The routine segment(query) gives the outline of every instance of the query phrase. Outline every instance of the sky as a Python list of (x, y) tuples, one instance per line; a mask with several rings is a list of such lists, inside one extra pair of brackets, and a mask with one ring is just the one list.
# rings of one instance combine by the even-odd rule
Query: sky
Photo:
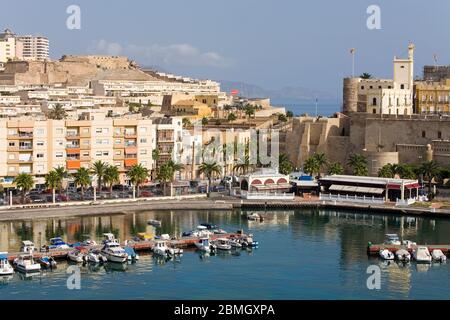
[[(357, 74), (368, 72), (378, 77), (391, 78), (393, 55), (406, 56), (409, 40), (416, 44), (415, 59), (415, 75), (421, 75), (423, 65), (434, 63), (432, 54), (437, 54), (439, 64), (450, 64), (450, 0), (311, 0), (307, 1), (295, 0), (128, 0), (68, 0), (10, 1), (0, 0), (0, 29), (10, 28), (17, 34), (38, 34), (47, 36), (50, 41), (51, 57), (56, 59), (65, 54), (102, 54), (127, 55), (143, 66), (156, 66), (165, 71), (194, 77), (241, 81), (272, 89), (277, 89), (286, 86), (297, 86), (328, 92), (337, 97), (341, 96), (342, 77), (352, 74), (352, 62), (350, 48), (356, 48), (355, 59), (355, 70)], [(80, 29), (67, 29), (66, 22), (70, 15), (65, 11), (72, 4), (80, 7)], [(367, 26), (367, 20), (371, 14), (366, 11), (370, 5), (379, 5), (381, 29), (370, 30)]]

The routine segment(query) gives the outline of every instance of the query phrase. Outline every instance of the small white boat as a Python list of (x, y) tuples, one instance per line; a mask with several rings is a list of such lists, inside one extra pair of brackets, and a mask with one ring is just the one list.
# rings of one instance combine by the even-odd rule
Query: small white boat
[(232, 248), (242, 248), (242, 244), (240, 243), (238, 239), (229, 239), (229, 244), (230, 244)]
[(258, 247), (259, 243), (259, 242), (254, 240), (252, 234), (248, 234), (250, 235), (242, 235), (240, 238), (240, 242), (243, 247)]
[(42, 256), (38, 261), (43, 269), (53, 269), (57, 268), (57, 264), (53, 257), (49, 256)]
[(402, 245), (406, 245), (408, 247), (406, 248), (411, 248), (412, 246), (416, 246), (417, 244), (417, 243), (410, 240), (403, 240), (402, 243)]
[(125, 251), (116, 240), (113, 242), (109, 242), (105, 243), (103, 249), (102, 247), (101, 253), (106, 257), (108, 261), (113, 262), (122, 263), (127, 262), (128, 258), (128, 254)]
[(219, 250), (231, 250), (231, 244), (230, 244), (228, 239), (224, 238), (219, 238), (215, 243), (215, 244)]
[(106, 263), (107, 262), (107, 258), (101, 254), (100, 250), (96, 249), (91, 249), (87, 255), (87, 261), (94, 264)]
[(192, 231), (191, 236), (196, 237), (202, 238), (204, 237), (208, 237), (214, 234), (212, 231), (208, 230), (206, 226), (205, 226), (200, 225), (196, 227), (196, 230)]
[(396, 251), (395, 254), (396, 259), (399, 261), (407, 262), (411, 260), (411, 255), (407, 250), (403, 249), (400, 249)]
[(168, 247), (166, 241), (160, 240), (155, 242), (155, 245), (153, 249), (153, 252), (157, 255), (166, 257), (170, 257), (184, 253), (182, 249)]
[(155, 227), (160, 227), (162, 223), (161, 222), (161, 221), (153, 219), (151, 219), (147, 221), (147, 224), (151, 225)]
[(195, 241), (195, 246), (196, 246), (198, 250), (208, 253), (215, 251), (215, 245), (214, 245), (210, 242), (209, 238), (205, 237), (206, 238), (200, 238), (196, 243)]
[(384, 260), (394, 260), (394, 254), (390, 251), (386, 249), (380, 250), (380, 254), (379, 252), (380, 257)]
[(25, 273), (40, 272), (41, 268), (41, 266), (39, 263), (35, 263), (35, 262), (32, 255), (30, 254), (21, 254), (20, 256), (15, 259), (13, 264), (14, 264), (18, 271), (24, 272)]
[(413, 250), (413, 255), (414, 259), (418, 262), (421, 262), (428, 263), (432, 261), (432, 257), (429, 252), (428, 248), (424, 246), (420, 246)]
[(28, 253), (32, 254), (36, 249), (34, 243), (30, 241), (26, 240), (24, 241), (22, 241), (22, 246), (21, 244), (20, 252), (24, 253)]
[(85, 254), (80, 251), (81, 250), (75, 249), (71, 251), (67, 254), (67, 256), (69, 260), (77, 263), (81, 263), (85, 261)]
[(86, 240), (82, 242), (82, 246), (95, 246), (97, 245), (96, 241), (89, 239)]
[(383, 243), (390, 245), (401, 245), (401, 242), (399, 236), (396, 234), (385, 234), (385, 242)]
[(253, 214), (247, 215), (247, 219), (253, 221), (257, 221), (261, 220), (261, 216), (260, 215), (256, 213), (251, 213)]
[(14, 274), (14, 270), (13, 268), (10, 264), (8, 260), (8, 253), (6, 252), (0, 252), (0, 276), (5, 276)]
[(446, 255), (439, 249), (434, 249), (431, 254), (433, 260), (439, 262), (445, 262), (447, 259)]

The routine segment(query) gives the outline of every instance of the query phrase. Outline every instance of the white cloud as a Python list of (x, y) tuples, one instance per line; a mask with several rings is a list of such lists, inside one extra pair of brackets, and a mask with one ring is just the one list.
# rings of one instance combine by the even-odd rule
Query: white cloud
[(124, 55), (136, 60), (139, 64), (152, 66), (156, 65), (170, 67), (178, 66), (189, 67), (200, 67), (204, 66), (221, 68), (229, 66), (233, 64), (232, 60), (224, 57), (218, 53), (214, 52), (203, 52), (197, 48), (189, 44), (175, 44), (164, 46), (156, 44), (148, 46), (134, 45), (135, 44), (124, 45), (114, 42), (110, 42), (103, 39), (95, 42), (93, 46), (88, 50), (93, 53), (112, 55)]

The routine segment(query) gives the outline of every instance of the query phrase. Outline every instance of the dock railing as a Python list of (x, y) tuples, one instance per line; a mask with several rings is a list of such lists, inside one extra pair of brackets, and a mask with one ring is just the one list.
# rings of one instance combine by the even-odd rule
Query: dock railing
[(250, 200), (294, 200), (295, 196), (295, 194), (294, 193), (278, 192), (255, 192), (241, 191), (242, 197), (243, 198)]
[(396, 206), (408, 206), (415, 203), (416, 202), (416, 198), (410, 198), (402, 200), (397, 198), (396, 201)]
[(342, 202), (364, 203), (371, 204), (383, 204), (385, 203), (385, 199), (381, 197), (377, 197), (371, 196), (373, 197), (364, 196), (348, 195), (332, 194), (320, 193), (319, 196), (319, 200), (325, 201)]

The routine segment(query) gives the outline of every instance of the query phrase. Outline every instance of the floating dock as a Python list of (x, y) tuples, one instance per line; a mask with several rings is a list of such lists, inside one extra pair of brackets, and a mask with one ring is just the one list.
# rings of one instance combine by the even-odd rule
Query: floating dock
[(412, 251), (418, 247), (427, 247), (430, 253), (434, 250), (437, 249), (442, 251), (442, 253), (449, 257), (450, 253), (450, 245), (437, 245), (433, 244), (427, 245), (412, 245), (408, 247), (407, 245), (380, 244), (371, 244), (369, 243), (367, 248), (367, 252), (369, 256), (378, 256), (380, 251), (386, 249), (395, 254), (396, 250), (402, 249), (406, 250), (412, 254)]
[[(46, 252), (41, 252), (37, 251), (33, 252), (33, 258), (38, 259), (44, 256), (52, 257), (56, 260), (67, 259), (67, 254), (75, 248), (70, 248), (68, 249), (51, 249)], [(177, 248), (184, 248), (195, 247), (195, 243), (201, 238), (195, 237), (182, 237), (182, 238), (171, 240), (165, 240), (169, 246)], [(133, 241), (128, 242), (127, 246), (132, 247), (136, 252), (143, 251), (151, 251), (158, 240), (143, 240), (135, 242)], [(209, 238), (211, 240), (215, 240), (219, 238), (234, 238), (243, 236), (247, 236), (245, 234), (231, 233), (224, 234), (218, 234), (210, 235)], [(21, 252), (17, 252), (8, 254), (8, 260), (11, 262), (20, 255), (25, 253)], [(85, 246), (80, 247), (87, 251), (91, 249), (101, 249), (104, 245), (97, 245), (93, 246)], [(124, 246), (126, 244), (121, 244)]]

